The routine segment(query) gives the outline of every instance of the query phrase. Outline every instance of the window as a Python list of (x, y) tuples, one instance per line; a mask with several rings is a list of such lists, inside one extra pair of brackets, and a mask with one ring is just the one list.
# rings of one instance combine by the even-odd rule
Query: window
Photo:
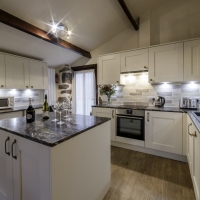
[(89, 70), (75, 71), (74, 73), (74, 77), (73, 83), (74, 85), (73, 96), (74, 102), (73, 100), (74, 113), (79, 114), (86, 115), (90, 115), (92, 105), (96, 104), (96, 87), (95, 70), (93, 69)]

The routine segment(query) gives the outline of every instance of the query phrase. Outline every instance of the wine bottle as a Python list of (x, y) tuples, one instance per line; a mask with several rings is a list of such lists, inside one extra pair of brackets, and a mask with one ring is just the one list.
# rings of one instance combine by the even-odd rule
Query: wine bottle
[(45, 120), (49, 119), (49, 108), (47, 100), (47, 95), (45, 95), (45, 99), (42, 110), (43, 110), (43, 120)]
[(29, 106), (26, 111), (26, 119), (27, 123), (31, 123), (35, 121), (35, 110), (32, 106), (32, 98), (29, 98)]

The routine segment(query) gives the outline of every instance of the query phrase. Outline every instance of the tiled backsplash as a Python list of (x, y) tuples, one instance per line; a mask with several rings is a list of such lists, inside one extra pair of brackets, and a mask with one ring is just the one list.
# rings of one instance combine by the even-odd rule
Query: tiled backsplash
[(32, 97), (33, 99), (33, 105), (39, 104), (43, 103), (44, 99), (44, 90), (16, 90), (14, 89), (10, 90), (6, 90), (2, 89), (4, 90), (0, 90), (0, 97), (4, 97), (13, 96), (15, 97), (15, 107), (22, 106), (28, 106), (29, 104), (29, 98)]
[[(152, 98), (154, 98), (157, 96), (162, 96), (164, 97), (166, 101), (165, 106), (168, 107), (179, 107), (179, 98), (182, 97), (194, 97), (199, 98), (200, 96), (200, 84), (193, 83), (185, 84), (174, 84), (164, 83), (156, 85), (152, 85), (148, 83), (148, 74), (146, 73), (147, 74), (125, 75), (121, 75), (121, 82), (125, 84), (124, 88), (122, 89), (118, 88), (118, 90), (115, 96), (112, 96), (112, 104), (115, 105), (122, 105), (120, 104), (129, 105), (139, 105), (152, 106)], [(106, 96), (102, 96), (103, 103), (107, 103), (107, 98)]]

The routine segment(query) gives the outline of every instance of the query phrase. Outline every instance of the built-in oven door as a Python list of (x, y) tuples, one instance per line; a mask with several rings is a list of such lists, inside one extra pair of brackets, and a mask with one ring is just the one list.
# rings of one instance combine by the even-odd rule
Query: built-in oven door
[(117, 136), (129, 138), (141, 140), (144, 140), (144, 117), (128, 116), (121, 115), (117, 115)]

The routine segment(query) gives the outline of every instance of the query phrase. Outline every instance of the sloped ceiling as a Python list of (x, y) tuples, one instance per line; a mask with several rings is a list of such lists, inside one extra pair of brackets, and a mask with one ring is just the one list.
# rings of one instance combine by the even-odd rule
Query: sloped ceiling
[[(71, 30), (73, 34), (70, 39), (69, 42), (78, 46), (88, 51), (91, 51), (125, 30), (129, 26), (131, 26), (119, 5), (117, 0), (19, 0), (15, 1), (11, 0), (0, 0), (0, 5), (1, 9), (34, 25), (46, 31), (50, 31), (50, 26), (48, 25), (52, 19), (55, 21), (61, 21)], [(5, 25), (0, 24), (0, 37), (4, 39), (0, 41), (0, 50), (4, 50), (12, 52), (17, 52), (20, 54), (38, 58), (46, 61), (51, 66), (57, 66), (64, 63), (70, 64), (81, 57), (74, 53), (43, 41), (16, 30)], [(166, 3), (169, 0), (125, 0), (125, 1), (134, 17), (138, 17), (145, 12), (153, 9)], [(67, 40), (65, 35), (61, 35), (61, 38)], [(8, 41), (12, 41), (12, 44)]]

